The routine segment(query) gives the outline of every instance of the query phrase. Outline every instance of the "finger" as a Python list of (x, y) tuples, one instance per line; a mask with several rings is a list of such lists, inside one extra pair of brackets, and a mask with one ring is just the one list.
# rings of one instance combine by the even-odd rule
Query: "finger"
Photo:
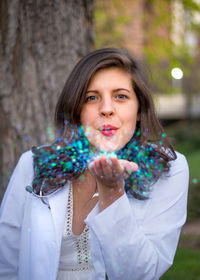
[(90, 163), (88, 167), (90, 171), (91, 171), (93, 175), (98, 176), (98, 175), (100, 172), (100, 168), (99, 163), (97, 158), (95, 161), (94, 159), (94, 161)]
[(108, 178), (112, 177), (112, 171), (111, 164), (112, 164), (109, 159), (105, 157), (101, 157), (100, 159), (100, 163), (102, 168), (103, 175)]
[(92, 163), (89, 164), (89, 170), (93, 169), (92, 170), (92, 174), (97, 178), (99, 178), (103, 179), (105, 177), (101, 162), (101, 158), (97, 158), (99, 159), (95, 159)]
[(133, 172), (125, 170), (123, 174), (123, 178), (126, 179), (130, 176)]
[(119, 160), (120, 164), (120, 165), (124, 167), (124, 169), (129, 170), (131, 172), (133, 172), (137, 170), (138, 169), (138, 165), (134, 162), (132, 162), (125, 160)]
[(117, 173), (120, 174), (124, 171), (124, 167), (125, 166), (121, 165), (120, 161), (116, 158), (111, 158), (113, 170)]
[(95, 168), (95, 164), (94, 161), (90, 163), (89, 162), (88, 168), (90, 172), (93, 176), (96, 176)]
[(104, 171), (101, 163), (101, 159), (99, 158), (100, 159), (96, 159), (95, 162), (95, 168), (96, 176), (101, 178), (102, 180), (105, 176)]

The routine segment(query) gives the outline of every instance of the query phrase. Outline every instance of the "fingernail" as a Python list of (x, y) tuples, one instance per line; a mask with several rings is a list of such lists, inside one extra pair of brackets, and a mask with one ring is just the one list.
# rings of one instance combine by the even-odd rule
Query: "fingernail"
[(107, 158), (106, 160), (111, 166), (112, 164), (112, 162), (110, 158)]

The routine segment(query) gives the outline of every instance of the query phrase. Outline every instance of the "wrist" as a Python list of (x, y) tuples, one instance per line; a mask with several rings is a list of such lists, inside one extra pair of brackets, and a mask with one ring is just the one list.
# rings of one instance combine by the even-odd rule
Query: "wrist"
[(100, 211), (102, 211), (106, 208), (113, 203), (125, 193), (124, 186), (124, 181), (125, 180), (121, 181), (121, 182), (114, 186), (114, 185), (110, 187), (102, 185), (97, 183), (97, 186), (99, 195), (99, 199)]

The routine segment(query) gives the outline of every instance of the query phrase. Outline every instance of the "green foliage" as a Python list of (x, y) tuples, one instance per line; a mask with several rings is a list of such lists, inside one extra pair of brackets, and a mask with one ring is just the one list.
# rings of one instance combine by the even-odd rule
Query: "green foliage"
[(200, 121), (195, 121), (189, 120), (191, 121), (181, 121), (166, 127), (165, 129), (168, 135), (168, 136), (172, 137), (175, 141), (176, 147), (177, 150), (189, 156), (193, 153), (196, 153), (200, 148), (200, 144), (199, 146), (200, 140)]
[[(178, 67), (182, 69), (184, 73), (183, 81), (186, 80), (183, 84), (185, 93), (190, 92), (194, 93), (198, 91), (200, 84), (198, 76), (200, 75), (200, 71), (198, 66), (200, 58), (194, 59), (194, 54), (193, 50), (185, 41), (183, 36), (181, 44), (175, 46), (171, 38), (173, 15), (173, 6), (172, 8), (173, 1), (163, 0), (152, 0), (143, 2), (142, 12), (143, 30), (142, 34), (144, 43), (143, 48), (143, 59), (151, 70), (152, 74), (151, 73), (152, 78), (151, 83), (155, 92), (161, 93), (159, 92), (171, 93), (175, 91), (172, 85), (171, 68)], [(131, 0), (96, 0), (95, 15), (95, 22), (96, 38), (95, 47), (98, 48), (109, 46), (113, 46), (122, 48), (126, 48), (126, 42), (133, 44), (135, 43), (134, 38), (129, 37), (125, 31), (127, 26), (134, 20), (134, 15), (131, 14), (128, 6), (133, 7)], [(188, 19), (184, 22), (185, 34), (189, 31), (195, 33), (199, 38), (200, 34), (200, 25), (193, 20), (193, 15), (198, 12), (200, 12), (200, 6), (193, 0), (180, 0), (185, 11), (185, 18)], [(184, 85), (191, 82), (192, 86)]]
[(196, 11), (200, 12), (200, 7), (198, 3), (196, 1), (192, 0), (184, 0), (180, 1), (182, 2), (185, 8), (192, 11)]
[(95, 46), (97, 49), (99, 48), (111, 46), (118, 47), (120, 48), (124, 46), (124, 40), (122, 27), (129, 23), (131, 21), (131, 17), (124, 12), (125, 8), (122, 2), (119, 0), (107, 1), (99, 0), (95, 2), (97, 3), (96, 4), (94, 16), (95, 20), (95, 27), (96, 35)]
[(188, 222), (193, 221), (199, 219), (200, 215), (200, 183), (196, 184), (194, 184), (190, 183), (189, 193), (188, 204), (188, 218), (187, 220)]
[(200, 174), (199, 170), (200, 162), (200, 132), (199, 134), (200, 128), (200, 121), (191, 121), (189, 122), (180, 122), (165, 128), (165, 130), (168, 136), (175, 140), (176, 144), (175, 146), (176, 150), (180, 152), (185, 155), (188, 162), (190, 174), (190, 182), (188, 202), (188, 221), (197, 220), (200, 216)]

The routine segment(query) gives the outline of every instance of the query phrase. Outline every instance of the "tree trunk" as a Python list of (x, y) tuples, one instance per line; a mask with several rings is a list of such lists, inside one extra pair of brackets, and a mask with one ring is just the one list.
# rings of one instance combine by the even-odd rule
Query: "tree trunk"
[(54, 132), (53, 121), (55, 105), (58, 97), (66, 79), (78, 59), (90, 51), (93, 46), (93, 0), (0, 0), (0, 75), (1, 79), (0, 84), (0, 202), (2, 197), (10, 176), (17, 161), (21, 153), (29, 149), (33, 146), (47, 143), (54, 138)]

